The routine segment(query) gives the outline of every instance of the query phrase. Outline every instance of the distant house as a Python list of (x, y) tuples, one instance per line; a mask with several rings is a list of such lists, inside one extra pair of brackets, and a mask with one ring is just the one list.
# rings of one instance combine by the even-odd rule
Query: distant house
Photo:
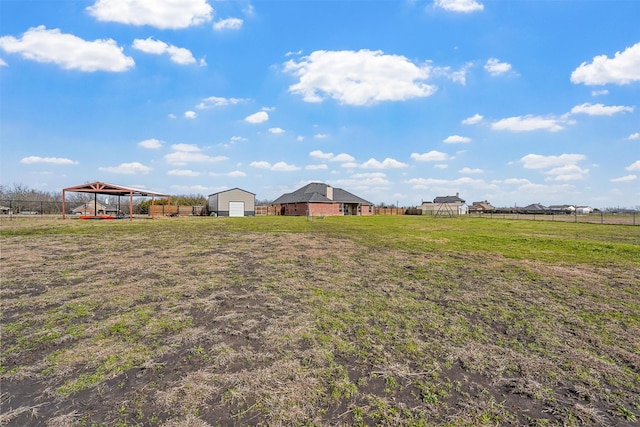
[(468, 208), (464, 200), (459, 197), (459, 192), (454, 196), (439, 196), (434, 199), (433, 202), (423, 202), (419, 208), (422, 209), (423, 215), (449, 215), (449, 216), (465, 214), (468, 212)]
[(302, 215), (319, 216), (341, 216), (356, 215), (360, 216), (373, 215), (373, 203), (340, 188), (335, 188), (329, 185), (322, 183), (311, 183), (293, 192), (284, 194), (272, 202), (276, 209), (276, 214), (281, 215), (298, 216)]
[(13, 213), (11, 212), (13, 212), (11, 207), (1, 206), (0, 207), (0, 213), (4, 215), (8, 215)]
[(486, 201), (474, 202), (473, 202), (471, 206), (469, 208), (469, 212), (472, 213), (491, 213), (496, 211), (496, 209), (492, 204), (485, 200)]
[(568, 205), (564, 204), (565, 205), (553, 205), (549, 206), (549, 210), (554, 214), (571, 214), (575, 213), (576, 208), (572, 205)]
[(578, 214), (583, 215), (590, 214), (594, 212), (594, 208), (593, 208), (589, 206), (579, 206), (575, 208), (575, 213)]
[(104, 204), (99, 203), (95, 203), (92, 201), (81, 205), (77, 207), (71, 211), (72, 214), (81, 215), (89, 215), (93, 216), (107, 214), (107, 209)]
[(547, 214), (551, 213), (550, 209), (547, 207), (539, 203), (535, 203), (537, 204), (531, 204), (521, 208), (521, 213), (528, 214)]
[(255, 216), (255, 194), (238, 188), (234, 188), (209, 195), (208, 198), (209, 211), (214, 212), (219, 216), (238, 217), (251, 216)]

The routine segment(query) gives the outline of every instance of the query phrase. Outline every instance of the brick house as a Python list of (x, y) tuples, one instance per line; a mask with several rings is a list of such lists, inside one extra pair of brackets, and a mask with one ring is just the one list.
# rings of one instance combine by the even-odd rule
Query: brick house
[(299, 216), (303, 215), (318, 216), (342, 216), (353, 215), (362, 216), (373, 215), (374, 212), (372, 203), (340, 188), (335, 188), (329, 185), (322, 183), (311, 183), (291, 193), (284, 194), (271, 203), (276, 207), (276, 215), (280, 215)]

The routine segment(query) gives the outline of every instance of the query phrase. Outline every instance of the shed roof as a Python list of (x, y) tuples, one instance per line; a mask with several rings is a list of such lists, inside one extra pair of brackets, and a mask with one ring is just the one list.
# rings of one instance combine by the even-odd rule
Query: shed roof
[(208, 197), (232, 191), (237, 190), (250, 194), (255, 195), (256, 194), (236, 187), (235, 188), (224, 190), (214, 193), (210, 194)]
[(439, 196), (434, 199), (434, 203), (465, 203), (465, 200), (461, 199), (460, 197), (456, 195), (457, 196)]

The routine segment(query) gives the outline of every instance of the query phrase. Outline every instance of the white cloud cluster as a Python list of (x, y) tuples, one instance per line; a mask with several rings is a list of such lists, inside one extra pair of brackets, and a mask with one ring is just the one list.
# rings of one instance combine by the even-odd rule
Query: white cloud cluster
[(547, 156), (535, 154), (529, 154), (519, 159), (525, 169), (530, 169), (545, 170), (544, 172), (548, 177), (549, 180), (558, 181), (573, 181), (583, 179), (590, 171), (583, 168), (578, 165), (579, 162), (585, 160), (586, 156), (579, 154), (562, 154), (557, 156), (553, 155)]
[(161, 148), (164, 143), (163, 141), (154, 138), (150, 139), (149, 139), (138, 142), (138, 146), (148, 149), (157, 149)]
[(21, 159), (19, 163), (26, 164), (38, 164), (40, 163), (58, 165), (69, 165), (78, 164), (78, 162), (67, 158), (53, 157), (27, 156)]
[(114, 22), (139, 26), (147, 25), (161, 29), (179, 29), (202, 24), (212, 19), (213, 9), (206, 0), (98, 0), (91, 6), (87, 7), (87, 11), (99, 21)]
[(462, 120), (462, 124), (468, 125), (472, 125), (480, 123), (483, 119), (483, 116), (479, 114), (475, 114), (475, 115)]
[(491, 126), (493, 130), (505, 130), (515, 132), (523, 132), (539, 130), (545, 130), (551, 132), (556, 132), (564, 129), (565, 119), (561, 118), (557, 118), (552, 116), (546, 117), (530, 115), (523, 116), (517, 116), (501, 119), (492, 123)]
[(200, 175), (200, 173), (199, 172), (187, 169), (174, 169), (172, 170), (168, 170), (167, 175), (173, 176), (177, 176), (196, 177)]
[(613, 58), (610, 58), (605, 55), (601, 55), (594, 57), (591, 63), (584, 62), (571, 73), (571, 82), (576, 84), (595, 85), (613, 84), (624, 85), (640, 80), (640, 42), (632, 46), (627, 48), (622, 52), (616, 52)]
[(586, 114), (594, 116), (611, 116), (617, 113), (626, 112), (633, 112), (635, 107), (625, 106), (607, 106), (600, 104), (583, 103), (583, 104), (573, 107), (571, 111), (572, 114)]
[(416, 161), (424, 162), (445, 161), (450, 157), (446, 153), (434, 150), (421, 154), (417, 153), (411, 153), (410, 158)]
[(310, 156), (318, 159), (330, 161), (335, 162), (340, 162), (344, 163), (349, 162), (354, 162), (356, 158), (346, 153), (342, 153), (335, 155), (332, 153), (325, 153), (320, 150), (315, 150), (309, 153)]
[(468, 143), (472, 141), (472, 139), (471, 138), (458, 135), (453, 135), (449, 136), (443, 140), (444, 143), (453, 144)]
[(277, 135), (285, 133), (285, 130), (281, 128), (277, 127), (273, 128), (269, 128), (268, 131), (273, 134)]
[(256, 168), (261, 169), (265, 169), (273, 171), (295, 171), (300, 170), (300, 167), (294, 165), (290, 165), (285, 162), (281, 161), (274, 164), (273, 165), (266, 161), (255, 161), (250, 163), (250, 166)]
[(159, 40), (155, 40), (151, 37), (144, 39), (135, 39), (132, 47), (146, 53), (159, 55), (168, 54), (172, 62), (182, 65), (192, 64), (196, 62), (196, 60), (193, 56), (190, 50), (165, 43)]
[(122, 163), (117, 166), (99, 167), (98, 170), (105, 172), (113, 173), (118, 174), (126, 174), (130, 175), (135, 174), (147, 174), (153, 169), (138, 162), (131, 162), (129, 163)]
[(172, 152), (164, 156), (166, 162), (173, 165), (182, 166), (191, 163), (210, 163), (219, 162), (229, 159), (224, 156), (211, 156), (204, 153), (200, 147), (192, 144), (175, 144), (171, 146)]
[(237, 30), (241, 29), (244, 21), (239, 18), (225, 18), (227, 19), (220, 20), (214, 23), (213, 29), (217, 31), (230, 30)]
[(490, 58), (483, 67), (491, 76), (498, 76), (505, 73), (509, 72), (512, 68), (511, 64), (505, 62), (501, 62), (495, 58)]
[(408, 166), (408, 165), (392, 158), (386, 158), (382, 161), (378, 161), (376, 158), (371, 158), (366, 161), (362, 163), (359, 167), (365, 169), (390, 169), (403, 168)]
[(214, 107), (218, 107), (232, 105), (236, 105), (248, 101), (247, 99), (237, 98), (228, 98), (212, 96), (211, 97), (205, 98), (195, 107), (198, 109), (206, 109)]
[(430, 74), (430, 66), (426, 65), (418, 66), (403, 56), (385, 54), (381, 51), (364, 50), (357, 51), (316, 51), (298, 61), (290, 60), (283, 65), (285, 71), (299, 78), (299, 82), (289, 87), (291, 93), (300, 94), (306, 102), (321, 102), (328, 97), (348, 105), (370, 105), (385, 101), (399, 101), (419, 97), (428, 97), (435, 92), (436, 86), (425, 83)]
[(434, 0), (434, 6), (453, 12), (464, 13), (469, 13), (478, 11), (482, 11), (484, 9), (484, 5), (475, 0)]
[(121, 72), (132, 68), (135, 64), (133, 59), (123, 54), (123, 50), (112, 39), (89, 41), (84, 40), (72, 34), (64, 34), (58, 29), (47, 30), (45, 26), (38, 26), (25, 32), (20, 39), (10, 36), (0, 37), (0, 48), (10, 53), (17, 53), (27, 59), (45, 63), (53, 63), (65, 69), (92, 72), (98, 71)]
[(244, 120), (249, 123), (256, 124), (264, 123), (265, 122), (269, 120), (269, 116), (267, 112), (265, 111), (260, 111), (246, 117)]
[(630, 135), (629, 135), (628, 139), (631, 140), (639, 140), (640, 138), (640, 132), (636, 132)]

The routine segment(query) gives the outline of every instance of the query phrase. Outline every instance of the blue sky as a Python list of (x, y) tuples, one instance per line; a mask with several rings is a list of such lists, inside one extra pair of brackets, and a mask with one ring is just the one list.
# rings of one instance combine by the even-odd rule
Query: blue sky
[(18, 183), (49, 192), (95, 180), (174, 194), (209, 194), (236, 186), (256, 194), (258, 199), (273, 199), (315, 180), (337, 186), (371, 201), (412, 206), (439, 196), (458, 194), (468, 202), (486, 200), (497, 206), (568, 203), (598, 207), (639, 207), (640, 199), (640, 4), (637, 0), (531, 1), (448, 0), (408, 1), (276, 1), (136, 0), (48, 1), (6, 0), (0, 1), (0, 184)]

